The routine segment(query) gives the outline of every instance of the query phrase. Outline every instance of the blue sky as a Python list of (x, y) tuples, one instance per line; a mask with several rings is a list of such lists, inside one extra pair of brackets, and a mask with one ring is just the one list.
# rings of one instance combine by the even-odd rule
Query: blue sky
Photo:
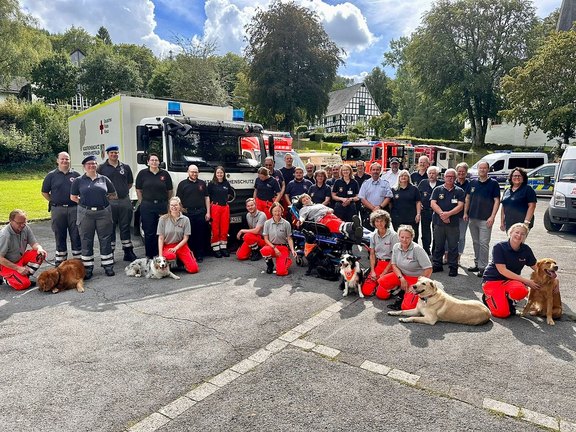
[[(243, 53), (244, 25), (250, 21), (258, 7), (265, 8), (270, 4), (270, 0), (44, 0), (20, 0), (22, 9), (36, 18), (39, 26), (53, 32), (62, 32), (74, 25), (94, 34), (101, 25), (106, 27), (115, 43), (132, 43), (148, 45), (158, 56), (166, 56), (170, 50), (178, 50), (174, 43), (177, 36), (186, 40), (208, 40), (215, 43), (221, 54), (231, 51), (239, 54)], [(431, 6), (432, 0), (295, 0), (295, 2), (316, 12), (329, 36), (347, 52), (346, 63), (339, 69), (339, 74), (359, 81), (375, 67), (381, 65), (384, 52), (388, 50), (390, 41), (410, 34), (419, 24), (421, 17)], [(537, 0), (533, 2), (539, 17), (544, 17), (561, 5), (561, 0)]]

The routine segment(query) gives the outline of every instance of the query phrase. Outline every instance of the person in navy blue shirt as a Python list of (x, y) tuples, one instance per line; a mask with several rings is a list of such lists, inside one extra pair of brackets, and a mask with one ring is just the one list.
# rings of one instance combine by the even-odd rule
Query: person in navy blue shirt
[(235, 192), (226, 178), (226, 173), (224, 167), (218, 166), (215, 170), (212, 180), (207, 186), (210, 203), (211, 225), (211, 245), (215, 258), (227, 257), (231, 256), (227, 248), (227, 240), (229, 232), (230, 218), (230, 207), (227, 201), (235, 196)]
[[(432, 210), (430, 206), (430, 201), (434, 188), (443, 184), (443, 180), (438, 180), (439, 168), (435, 166), (428, 166), (427, 171), (426, 178), (424, 178), (418, 183), (418, 188), (420, 195), (422, 207), (421, 214), (421, 225), (422, 245), (427, 254), (430, 255), (432, 251), (431, 246), (433, 244), (432, 239), (432, 231), (431, 227), (432, 223)], [(414, 179), (414, 173), (412, 173), (411, 179)]]
[(539, 285), (530, 279), (520, 276), (523, 269), (526, 265), (535, 270), (537, 261), (530, 247), (524, 243), (529, 232), (527, 225), (522, 223), (516, 223), (510, 227), (508, 240), (495, 244), (492, 251), (492, 260), (485, 269), (483, 276), (483, 300), (490, 310), (493, 316), (500, 318), (506, 318), (516, 313), (514, 303), (525, 298), (528, 294), (528, 287), (532, 289), (540, 289)]
[(521, 168), (516, 168), (510, 173), (509, 180), (510, 186), (504, 191), (502, 199), (501, 216), (501, 230), (506, 231), (516, 223), (524, 223), (528, 224), (529, 228), (532, 228), (534, 220), (533, 216), (536, 208), (537, 198), (535, 192), (528, 183), (528, 177), (526, 171)]
[(256, 207), (266, 215), (268, 220), (271, 216), (270, 209), (273, 203), (280, 201), (281, 193), (281, 188), (277, 180), (270, 175), (269, 169), (265, 167), (261, 167), (258, 171), (258, 176), (255, 181), (253, 197), (256, 203)]
[(361, 187), (363, 182), (371, 178), (369, 174), (365, 172), (365, 162), (361, 160), (357, 160), (359, 161), (356, 161), (356, 172), (353, 178), (357, 181), (357, 182), (360, 188)]
[(342, 164), (340, 170), (340, 178), (335, 181), (332, 186), (332, 199), (335, 203), (334, 208), (334, 214), (342, 220), (348, 222), (352, 222), (353, 216), (358, 214), (357, 203), (361, 200), (358, 196), (359, 190), (359, 184), (352, 178), (353, 174), (351, 166), (348, 164)]
[(458, 275), (457, 267), (458, 251), (459, 227), (458, 215), (464, 206), (465, 194), (463, 190), (455, 185), (456, 171), (453, 169), (447, 169), (444, 176), (445, 184), (436, 187), (433, 191), (430, 204), (433, 211), (434, 246), (433, 257), (433, 272), (439, 272), (443, 271), (443, 259), (445, 243), (448, 242), (448, 264), (450, 269), (449, 276), (454, 277)]
[(70, 190), (70, 199), (78, 204), (77, 209), (77, 220), (82, 248), (81, 258), (86, 270), (84, 279), (88, 280), (92, 277), (94, 265), (94, 237), (97, 232), (100, 245), (100, 254), (101, 264), (107, 276), (114, 276), (114, 257), (112, 249), (112, 232), (113, 228), (112, 211), (108, 199), (117, 199), (116, 191), (112, 183), (108, 178), (97, 173), (97, 166), (96, 157), (92, 155), (85, 158), (82, 162), (86, 174), (75, 179)]
[(467, 269), (471, 272), (477, 272), (477, 276), (481, 278), (485, 268), (488, 264), (489, 252), (489, 245), (493, 226), (500, 204), (500, 190), (498, 182), (494, 179), (488, 176), (489, 164), (485, 161), (481, 161), (477, 163), (478, 169), (478, 178), (470, 182), (469, 190), (466, 195), (466, 199), (463, 218), (469, 222), (469, 228), (473, 242), (474, 252), (474, 266)]
[(284, 167), (280, 168), (280, 173), (281, 171), (283, 177), (286, 184), (286, 186), (294, 179), (295, 175), (295, 171), (296, 167), (293, 166), (293, 157), (291, 153), (286, 153), (284, 157), (284, 161), (285, 165)]
[(412, 184), (409, 172), (406, 170), (400, 170), (398, 174), (398, 186), (392, 188), (392, 192), (393, 196), (392, 201), (391, 217), (394, 230), (398, 231), (400, 225), (410, 225), (414, 230), (413, 242), (418, 243), (418, 228), (421, 217), (421, 200), (418, 188)]
[(304, 170), (300, 167), (296, 167), (294, 173), (294, 179), (288, 183), (287, 188), (286, 186), (285, 200), (291, 204), (293, 198), (309, 192), (310, 187), (313, 185), (310, 181), (304, 178)]
[(314, 172), (315, 183), (311, 186), (309, 190), (309, 195), (311, 196), (313, 204), (321, 204), (329, 206), (331, 199), (331, 189), (326, 183), (327, 178), (327, 174), (325, 170), (321, 169)]

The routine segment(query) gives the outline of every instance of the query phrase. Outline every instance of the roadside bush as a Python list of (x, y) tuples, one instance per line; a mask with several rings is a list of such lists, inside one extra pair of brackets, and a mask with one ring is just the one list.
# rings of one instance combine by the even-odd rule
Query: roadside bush
[(332, 142), (341, 143), (345, 141), (348, 141), (348, 136), (347, 134), (337, 133), (326, 133), (323, 138), (325, 141)]

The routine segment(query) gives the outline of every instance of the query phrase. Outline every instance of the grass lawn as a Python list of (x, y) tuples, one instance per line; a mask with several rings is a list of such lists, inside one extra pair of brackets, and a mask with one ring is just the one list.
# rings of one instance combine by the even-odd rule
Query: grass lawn
[(40, 192), (43, 179), (47, 172), (41, 173), (28, 173), (24, 174), (8, 173), (4, 173), (0, 174), (0, 223), (7, 223), (10, 211), (16, 208), (22, 209), (26, 211), (29, 220), (36, 220), (49, 218), (48, 205), (47, 201), (43, 198)]

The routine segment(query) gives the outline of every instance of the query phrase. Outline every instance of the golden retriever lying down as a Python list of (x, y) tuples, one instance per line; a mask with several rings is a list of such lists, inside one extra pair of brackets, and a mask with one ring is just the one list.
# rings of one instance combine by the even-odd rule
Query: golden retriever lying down
[(461, 300), (453, 297), (445, 292), (441, 283), (425, 277), (420, 277), (417, 283), (410, 288), (413, 292), (419, 296), (419, 300), (415, 309), (410, 310), (392, 311), (388, 312), (389, 315), (398, 316), (406, 316), (409, 318), (400, 318), (400, 322), (411, 322), (422, 323), (433, 325), (438, 321), (448, 322), (471, 325), (478, 325), (486, 323), (490, 320), (491, 315), (489, 309), (479, 301), (475, 300)]
[(63, 290), (71, 289), (75, 289), (79, 292), (84, 292), (83, 279), (85, 275), (85, 268), (81, 260), (77, 259), (70, 259), (62, 262), (58, 267), (49, 269), (40, 274), (37, 281), (40, 290), (45, 292), (50, 291), (53, 293), (57, 293)]
[(522, 313), (522, 317), (529, 313), (532, 316), (546, 316), (548, 325), (555, 325), (554, 319), (559, 319), (562, 314), (562, 307), (561, 298), (559, 290), (559, 283), (556, 273), (558, 269), (557, 263), (552, 259), (546, 258), (537, 261), (536, 265), (537, 269), (531, 274), (531, 279), (539, 285), (541, 289), (530, 289), (528, 301)]

